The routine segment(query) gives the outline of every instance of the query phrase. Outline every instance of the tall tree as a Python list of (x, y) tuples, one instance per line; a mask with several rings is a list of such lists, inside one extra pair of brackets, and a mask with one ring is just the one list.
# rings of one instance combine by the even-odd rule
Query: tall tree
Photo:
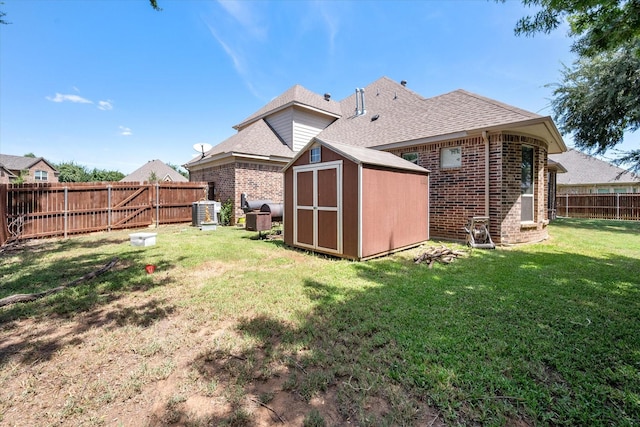
[(573, 50), (582, 56), (592, 56), (601, 52), (614, 50), (635, 39), (640, 38), (640, 0), (521, 0), (525, 6), (540, 8), (535, 14), (525, 16), (518, 21), (515, 28), (515, 34), (520, 35), (532, 36), (540, 32), (549, 33), (559, 27), (566, 18), (570, 27), (570, 37), (577, 37), (573, 45)]
[(189, 173), (181, 167), (181, 166), (170, 163), (167, 163), (167, 165), (179, 173), (186, 178), (189, 179)]
[(65, 162), (55, 165), (55, 166), (59, 173), (58, 178), (58, 182), (88, 182), (90, 176), (85, 167), (77, 164), (73, 162)]
[[(636, 132), (640, 126), (640, 106), (638, 102), (640, 91), (640, 0), (522, 0), (526, 6), (539, 7), (535, 14), (523, 17), (516, 24), (515, 31), (517, 35), (532, 36), (540, 32), (548, 33), (556, 29), (566, 20), (569, 24), (569, 35), (575, 39), (572, 48), (579, 58), (570, 66), (563, 69), (561, 82), (555, 86), (552, 103), (555, 118), (563, 132), (573, 135), (576, 146), (601, 155), (621, 143), (626, 132)], [(627, 152), (620, 151), (616, 163), (628, 165), (631, 170), (640, 171), (640, 149), (635, 149)]]

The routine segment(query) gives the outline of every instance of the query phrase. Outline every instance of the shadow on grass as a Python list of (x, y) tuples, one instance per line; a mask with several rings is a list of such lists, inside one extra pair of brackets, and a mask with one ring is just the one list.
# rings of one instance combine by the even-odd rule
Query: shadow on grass
[[(117, 244), (128, 244), (119, 239), (103, 239), (89, 243), (79, 240), (37, 242), (26, 246), (21, 250), (2, 254), (0, 272), (4, 280), (0, 286), (0, 298), (15, 294), (37, 293), (69, 283), (104, 266), (115, 257), (119, 259), (114, 267), (100, 275), (85, 282), (32, 302), (15, 304), (0, 308), (0, 331), (8, 338), (0, 342), (0, 367), (10, 359), (22, 363), (30, 363), (36, 360), (48, 360), (58, 351), (66, 346), (79, 344), (83, 333), (92, 328), (113, 328), (131, 325), (145, 327), (171, 314), (175, 307), (167, 301), (155, 299), (134, 305), (121, 306), (116, 302), (132, 292), (143, 292), (152, 288), (170, 284), (174, 280), (171, 275), (162, 273), (171, 270), (179, 259), (173, 258), (173, 262), (157, 261), (155, 256), (147, 255), (139, 248), (133, 247), (99, 250)], [(11, 332), (17, 328), (17, 320), (33, 318), (34, 325), (20, 336)], [(72, 328), (60, 328), (60, 319), (81, 316)], [(156, 265), (156, 274), (146, 274), (145, 265), (151, 261)], [(57, 257), (51, 254), (64, 254)]]
[[(295, 361), (283, 389), (307, 401), (332, 389), (341, 419), (364, 425), (427, 425), (439, 419), (448, 424), (505, 425), (596, 425), (633, 424), (640, 416), (640, 343), (637, 332), (637, 320), (640, 316), (640, 265), (638, 258), (605, 254), (596, 258), (577, 253), (548, 251), (542, 245), (536, 250), (474, 251), (472, 255), (447, 266), (438, 265), (431, 270), (402, 255), (346, 265), (341, 278), (313, 271), (304, 281), (304, 290), (315, 307), (310, 313), (300, 313), (303, 322), (298, 326), (262, 315), (241, 321), (237, 329), (258, 342), (241, 356), (265, 364), (284, 359)], [(222, 370), (219, 353), (205, 363), (217, 363), (199, 373), (209, 380)], [(255, 382), (238, 382), (231, 375), (224, 380), (251, 393)]]
[(564, 227), (589, 230), (598, 231), (603, 231), (627, 234), (640, 234), (640, 221), (629, 221), (607, 220), (592, 219), (570, 218), (558, 218), (551, 223), (556, 227)]

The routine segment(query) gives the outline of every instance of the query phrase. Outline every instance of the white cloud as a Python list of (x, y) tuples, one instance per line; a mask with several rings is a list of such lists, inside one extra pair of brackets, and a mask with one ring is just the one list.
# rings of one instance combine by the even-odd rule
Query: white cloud
[(93, 104), (93, 102), (78, 95), (63, 94), (57, 93), (55, 97), (47, 96), (46, 99), (53, 102), (60, 103), (64, 102), (81, 103)]
[[(322, 2), (314, 2), (315, 9), (319, 12), (318, 14), (323, 22), (329, 37), (329, 52), (332, 53), (334, 52), (335, 44), (335, 40), (339, 31), (340, 23), (339, 17), (339, 13), (335, 9), (335, 4), (330, 5), (326, 3)], [(330, 7), (335, 10), (329, 10)]]
[(119, 126), (121, 136), (131, 136), (132, 134), (132, 132), (130, 128), (123, 126)]
[(231, 49), (229, 45), (224, 42), (218, 35), (215, 30), (212, 26), (208, 25), (208, 27), (211, 33), (216, 40), (221, 46), (225, 52), (233, 61), (234, 67), (239, 74), (245, 76), (245, 68), (242, 63), (241, 57), (235, 52)]
[(259, 3), (255, 2), (246, 2), (223, 0), (219, 0), (218, 2), (226, 12), (230, 15), (243, 27), (245, 31), (257, 39), (264, 40), (267, 35), (267, 27), (261, 23), (263, 17), (253, 12), (257, 10)]
[(98, 106), (97, 108), (104, 111), (111, 110), (113, 109), (112, 101), (108, 100), (104, 101), (100, 101), (98, 102)]

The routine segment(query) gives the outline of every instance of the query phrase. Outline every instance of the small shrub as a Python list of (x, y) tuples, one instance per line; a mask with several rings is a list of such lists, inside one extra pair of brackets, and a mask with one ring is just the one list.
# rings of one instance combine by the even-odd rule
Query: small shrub
[(232, 215), (233, 211), (233, 202), (230, 198), (226, 202), (222, 203), (220, 211), (220, 224), (224, 226), (227, 226), (231, 224)]
[(317, 409), (313, 409), (312, 411), (305, 416), (303, 423), (304, 427), (326, 427), (326, 422)]

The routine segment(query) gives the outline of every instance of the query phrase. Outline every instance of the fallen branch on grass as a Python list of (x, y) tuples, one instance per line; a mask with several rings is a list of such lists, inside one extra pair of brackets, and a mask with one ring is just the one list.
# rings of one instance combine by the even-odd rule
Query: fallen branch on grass
[(437, 261), (443, 264), (448, 264), (452, 262), (459, 257), (468, 255), (463, 251), (455, 251), (443, 245), (439, 247), (429, 247), (426, 251), (419, 255), (414, 258), (414, 263), (418, 264), (424, 262), (428, 263), (429, 268), (432, 268), (434, 263)]
[(118, 258), (113, 258), (111, 261), (101, 268), (95, 271), (88, 273), (77, 279), (64, 285), (59, 286), (42, 292), (30, 294), (16, 294), (0, 299), (0, 307), (6, 306), (11, 304), (23, 302), (29, 302), (63, 291), (64, 289), (74, 287), (95, 277), (102, 274), (110, 269), (118, 262)]
[(256, 403), (257, 403), (270, 411), (274, 414), (276, 415), (280, 422), (284, 424), (286, 423), (284, 419), (273, 409), (264, 403), (257, 399), (251, 398), (250, 399), (250, 400)]

